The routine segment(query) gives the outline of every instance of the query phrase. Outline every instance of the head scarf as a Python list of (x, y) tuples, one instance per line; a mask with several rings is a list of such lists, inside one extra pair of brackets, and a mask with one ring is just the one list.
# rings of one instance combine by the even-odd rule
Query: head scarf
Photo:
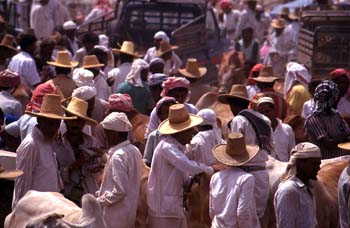
[(66, 30), (73, 30), (77, 29), (77, 27), (76, 23), (70, 20), (68, 21), (66, 21), (63, 25), (63, 29)]
[(254, 76), (253, 74), (257, 72), (258, 73), (260, 73), (261, 69), (266, 66), (263, 64), (259, 64), (261, 63), (254, 65), (249, 74), (248, 80), (247, 81), (247, 85), (254, 85), (257, 83), (255, 82), (257, 81), (253, 80)]
[(132, 101), (132, 100), (129, 94), (123, 94), (117, 93), (119, 94), (113, 94), (109, 96), (108, 103), (108, 108), (107, 113), (113, 112), (116, 111), (130, 112), (134, 107)]
[(270, 103), (274, 105), (275, 105), (275, 104), (274, 100), (270, 97), (263, 97), (259, 98), (258, 102), (257, 100), (256, 108), (263, 103)]
[(38, 85), (33, 92), (30, 102), (27, 104), (26, 111), (33, 112), (38, 112), (40, 111), (44, 96), (44, 95), (49, 94), (55, 94), (57, 93), (57, 89), (53, 84), (49, 83), (44, 83), (39, 85)]
[(224, 143), (224, 141), (222, 138), (222, 133), (220, 128), (218, 128), (217, 124), (217, 120), (215, 112), (211, 109), (202, 109), (196, 114), (199, 116), (203, 118), (203, 122), (199, 125), (209, 125), (213, 127), (213, 130), (215, 134), (216, 143), (219, 144)]
[(220, 4), (220, 8), (222, 9), (227, 8), (232, 8), (233, 6), (233, 4), (231, 0), (221, 0), (219, 4)]
[(133, 85), (137, 87), (143, 87), (143, 85), (141, 77), (141, 71), (145, 69), (149, 68), (149, 67), (148, 63), (141, 59), (136, 59), (132, 64), (130, 71), (127, 76), (126, 79), (126, 81)]
[(72, 97), (76, 97), (81, 99), (85, 101), (87, 101), (93, 98), (97, 95), (97, 91), (96, 91), (95, 87), (91, 86), (84, 86), (77, 88), (73, 90)]
[(86, 69), (82, 68), (78, 68), (74, 70), (73, 73), (72, 79), (73, 79), (77, 87), (88, 86), (93, 86), (94, 84), (94, 74), (90, 71)]
[(156, 39), (162, 39), (160, 40), (165, 41), (169, 43), (169, 38), (167, 34), (163, 31), (159, 31), (156, 33), (155, 34), (153, 38)]
[(176, 103), (176, 102), (175, 98), (166, 96), (162, 98), (157, 102), (156, 107), (156, 113), (158, 113), (160, 109), (165, 103), (172, 102)]
[(189, 89), (190, 82), (185, 78), (183, 77), (168, 77), (168, 79), (162, 83), (163, 91), (162, 89), (161, 95), (162, 97), (167, 96), (168, 92), (173, 89), (178, 88), (184, 88)]
[(5, 70), (0, 72), (0, 87), (11, 88), (17, 87), (20, 83), (20, 77), (18, 73), (14, 71), (12, 71), (8, 69)]
[(344, 69), (343, 68), (339, 68), (334, 70), (330, 73), (330, 79), (333, 80), (338, 78), (342, 76), (344, 76), (349, 77), (349, 73)]
[(120, 132), (129, 132), (132, 128), (132, 127), (125, 113), (117, 112), (112, 112), (106, 117), (105, 118), (101, 123), (104, 129)]
[(318, 113), (322, 112), (326, 110), (331, 110), (332, 108), (335, 104), (338, 98), (339, 92), (337, 86), (337, 84), (330, 80), (326, 80), (322, 82), (316, 87), (316, 88), (314, 96), (314, 99), (316, 103), (316, 107), (314, 112)]
[(317, 158), (321, 158), (321, 153), (319, 147), (311, 143), (307, 142), (303, 142), (296, 145), (291, 151), (291, 156), (289, 160), (287, 168), (283, 178), (285, 180), (289, 179), (297, 174), (297, 170), (296, 163), (297, 159)]
[(284, 96), (287, 96), (288, 93), (292, 88), (295, 82), (297, 81), (302, 84), (305, 85), (307, 85), (311, 80), (311, 76), (305, 67), (295, 62), (289, 62), (286, 67), (286, 73), (284, 87)]
[(164, 74), (160, 73), (155, 73), (157, 74), (153, 74), (149, 77), (148, 82), (148, 84), (151, 88), (151, 86), (160, 85), (165, 81), (167, 80), (168, 76)]

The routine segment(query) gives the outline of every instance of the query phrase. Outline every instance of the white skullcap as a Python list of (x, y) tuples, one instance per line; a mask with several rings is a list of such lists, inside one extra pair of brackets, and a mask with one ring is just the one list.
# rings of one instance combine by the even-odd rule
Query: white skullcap
[(260, 99), (259, 97), (258, 103), (257, 101), (256, 107), (259, 107), (260, 104), (265, 103), (269, 103), (275, 105), (274, 100), (270, 97), (261, 97)]
[(199, 125), (206, 125), (217, 126), (216, 114), (215, 113), (213, 110), (206, 108), (208, 109), (203, 109), (198, 112), (197, 115), (203, 118), (203, 122)]
[(103, 46), (108, 49), (109, 45), (109, 40), (108, 36), (107, 36), (104, 34), (100, 34), (99, 37), (99, 45)]
[(81, 99), (85, 101), (87, 101), (91, 99), (96, 96), (97, 92), (95, 88), (96, 87), (90, 86), (84, 86), (74, 89), (73, 94), (72, 92), (72, 97), (76, 97)]
[(107, 116), (101, 123), (104, 129), (120, 132), (129, 132), (131, 129), (132, 128), (130, 123), (125, 113), (119, 112), (113, 112)]
[(158, 31), (156, 34), (155, 32), (154, 39), (162, 39), (160, 40), (165, 41), (169, 43), (169, 38), (167, 34), (163, 31)]
[(94, 80), (93, 82), (94, 77), (93, 73), (90, 71), (86, 69), (82, 68), (78, 68), (74, 70), (73, 73), (72, 79), (74, 80), (77, 87), (88, 86), (93, 86), (94, 84)]
[(77, 26), (75, 22), (74, 24), (74, 22), (70, 20), (71, 21), (66, 21), (63, 25), (63, 29), (66, 30), (70, 30), (77, 29)]

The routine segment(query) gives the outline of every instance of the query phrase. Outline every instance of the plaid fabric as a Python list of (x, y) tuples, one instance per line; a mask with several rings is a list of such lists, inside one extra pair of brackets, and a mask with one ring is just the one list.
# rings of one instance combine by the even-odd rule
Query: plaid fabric
[(334, 82), (329, 80), (326, 80), (322, 82), (316, 87), (314, 98), (314, 99), (316, 103), (316, 108), (314, 112), (319, 113), (331, 110), (335, 105), (338, 98), (339, 91), (338, 90), (337, 86)]

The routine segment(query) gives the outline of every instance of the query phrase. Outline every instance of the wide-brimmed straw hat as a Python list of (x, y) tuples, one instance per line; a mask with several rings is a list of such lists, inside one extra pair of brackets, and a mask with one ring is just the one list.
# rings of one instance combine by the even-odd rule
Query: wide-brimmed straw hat
[(247, 102), (251, 102), (250, 101), (248, 97), (248, 94), (245, 86), (243, 85), (234, 84), (231, 88), (231, 90), (229, 94), (223, 94), (218, 96), (218, 101), (225, 104), (229, 104), (230, 103), (230, 99), (234, 98), (237, 99), (243, 100)]
[(6, 170), (0, 163), (0, 179), (14, 179), (22, 175), (23, 175), (23, 171), (19, 170)]
[(70, 58), (68, 51), (58, 51), (56, 61), (52, 62), (53, 61), (47, 61), (47, 64), (59, 67), (68, 68), (72, 68), (76, 67), (79, 63), (78, 61), (71, 61)]
[(302, 8), (298, 7), (296, 8), (295, 8), (293, 13), (289, 14), (289, 18), (292, 20), (299, 20), (300, 18), (301, 13), (301, 9)]
[(15, 37), (9, 34), (5, 34), (5, 35), (2, 40), (0, 44), (0, 48), (1, 47), (5, 48), (13, 53), (17, 53), (18, 51), (18, 49), (14, 46), (16, 45), (15, 38)]
[(279, 29), (285, 28), (285, 20), (281, 18), (277, 18), (279, 19), (273, 19), (271, 23), (271, 27)]
[(231, 166), (241, 166), (245, 164), (255, 157), (257, 154), (259, 150), (259, 146), (255, 145), (247, 145), (246, 146), (244, 137), (241, 133), (235, 132), (237, 133), (231, 133), (228, 137), (227, 144), (221, 144), (217, 145), (213, 148), (212, 152), (215, 158), (220, 162), (226, 165)]
[(85, 55), (83, 62), (83, 66), (80, 68), (86, 68), (84, 69), (93, 68), (99, 68), (104, 66), (104, 64), (101, 64), (98, 59), (95, 55), (87, 55), (86, 57)]
[(136, 54), (136, 48), (134, 43), (130, 41), (124, 41), (121, 46), (120, 49), (112, 49), (113, 52), (119, 54), (124, 54), (136, 57), (140, 57), (140, 55)]
[(345, 142), (347, 143), (342, 143), (338, 144), (338, 148), (345, 150), (350, 150), (350, 142)]
[(258, 77), (252, 79), (258, 82), (272, 83), (278, 79), (278, 77), (274, 76), (273, 69), (271, 66), (264, 66), (261, 70), (258, 76)]
[(186, 66), (185, 68), (182, 68), (178, 70), (180, 74), (181, 74), (186, 77), (193, 78), (199, 78), (203, 77), (206, 73), (207, 72), (207, 68), (205, 67), (199, 67), (198, 64), (197, 59), (193, 58), (189, 58), (187, 61)]
[(179, 46), (173, 46), (168, 43), (168, 42), (163, 40), (163, 41), (160, 42), (160, 44), (159, 48), (156, 53), (158, 57), (160, 57), (165, 54), (171, 51), (173, 51), (179, 48), (177, 47)]
[(61, 98), (59, 95), (53, 94), (46, 94), (43, 99), (42, 105), (39, 112), (32, 112), (26, 111), (25, 113), (32, 116), (39, 117), (43, 117), (52, 119), (56, 119), (60, 120), (65, 119), (77, 119), (77, 117), (64, 117), (65, 111), (61, 106)]
[(168, 135), (177, 133), (189, 129), (198, 125), (202, 123), (203, 120), (202, 117), (194, 115), (188, 113), (184, 105), (182, 104), (175, 104), (169, 107), (169, 117), (165, 120), (159, 125), (158, 130), (161, 134)]
[(72, 97), (72, 98), (67, 107), (67, 108), (63, 106), (62, 107), (65, 111), (71, 114), (83, 119), (87, 121), (86, 123), (90, 125), (96, 125), (97, 123), (94, 119), (90, 118), (87, 116), (88, 104), (87, 102), (83, 100), (76, 97)]

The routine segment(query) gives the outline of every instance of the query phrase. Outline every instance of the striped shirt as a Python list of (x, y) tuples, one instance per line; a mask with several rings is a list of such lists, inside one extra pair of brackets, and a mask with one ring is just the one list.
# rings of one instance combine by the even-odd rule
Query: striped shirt
[(305, 131), (309, 141), (319, 146), (321, 151), (322, 159), (332, 158), (344, 155), (344, 151), (340, 149), (331, 150), (322, 146), (320, 142), (322, 138), (333, 139), (345, 139), (350, 136), (350, 130), (347, 124), (338, 112), (333, 111), (329, 114), (323, 113), (314, 113), (310, 115), (307, 119), (305, 123)]

